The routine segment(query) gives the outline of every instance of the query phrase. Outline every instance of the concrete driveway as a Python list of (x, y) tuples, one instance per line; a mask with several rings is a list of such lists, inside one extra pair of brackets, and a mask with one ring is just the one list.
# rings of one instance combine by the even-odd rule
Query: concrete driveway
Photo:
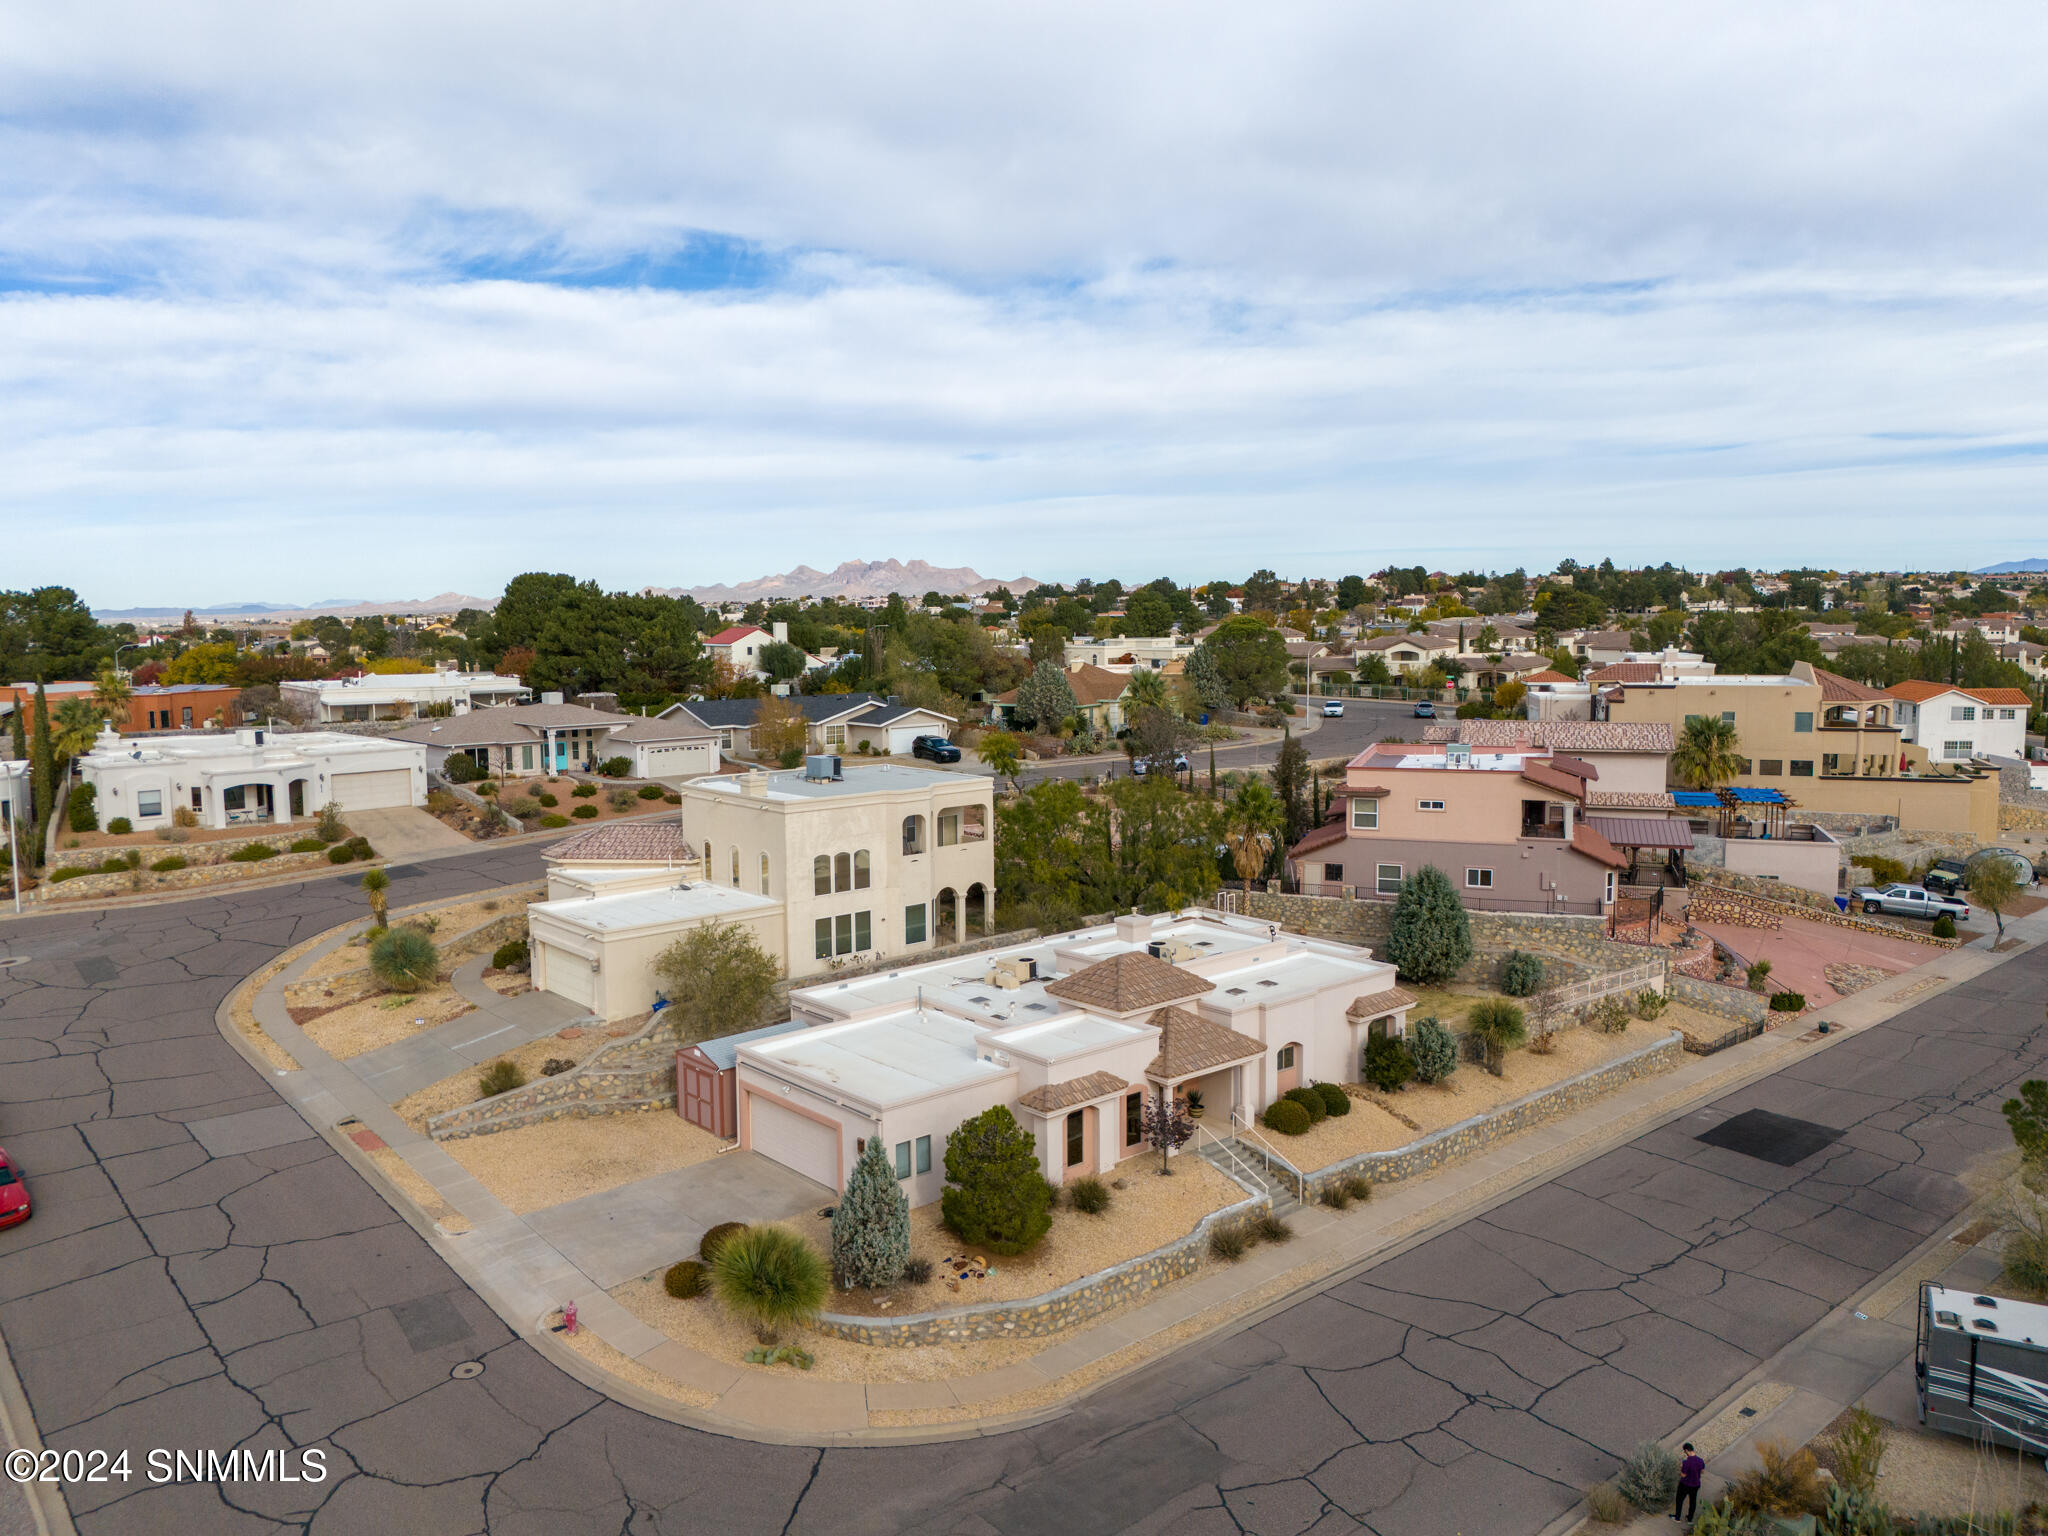
[(346, 824), (352, 833), (367, 837), (377, 853), (392, 860), (457, 849), (469, 849), (478, 846), (423, 810), (412, 807), (394, 807), (374, 810), (358, 810), (345, 813)]
[(771, 1221), (835, 1203), (836, 1193), (749, 1149), (718, 1154), (709, 1160), (531, 1213), (526, 1222), (601, 1288), (608, 1288), (695, 1254), (704, 1231), (722, 1221)]

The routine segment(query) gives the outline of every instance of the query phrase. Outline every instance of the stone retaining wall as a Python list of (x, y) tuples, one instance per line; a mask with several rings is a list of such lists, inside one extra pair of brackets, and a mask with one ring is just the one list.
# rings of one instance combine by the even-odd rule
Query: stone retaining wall
[(1808, 908), (1817, 912), (1833, 913), (1837, 910), (1832, 897), (1779, 881), (1769, 881), (1716, 866), (1696, 866), (1688, 864), (1688, 917), (1693, 915), (1692, 903), (1704, 888), (1728, 890), (1756, 895), (1772, 901)]
[(1041, 1337), (1062, 1332), (1192, 1273), (1200, 1266), (1213, 1227), (1270, 1208), (1270, 1195), (1258, 1194), (1204, 1217), (1188, 1237), (1036, 1297), (888, 1319), (823, 1314), (811, 1326), (822, 1334), (877, 1347), (909, 1347), (999, 1338)]
[(674, 1044), (663, 1016), (658, 1014), (635, 1035), (601, 1049), (569, 1072), (535, 1079), (523, 1087), (430, 1118), (426, 1127), (430, 1138), (441, 1141), (466, 1138), (555, 1120), (674, 1109), (676, 1102)]
[[(83, 875), (52, 884), (46, 875), (39, 889), (40, 900), (48, 902), (155, 892), (237, 882), (253, 878), (327, 869), (331, 867), (325, 851), (300, 854), (279, 853), (275, 858), (252, 862), (228, 861), (224, 855), (212, 862), (191, 862), (186, 868), (164, 872), (150, 871), (148, 863), (175, 855), (193, 859), (194, 846), (235, 848), (247, 845), (244, 841), (206, 845), (162, 844), (144, 849), (145, 861), (141, 869)], [(249, 839), (287, 846), (292, 839), (280, 837)], [(91, 851), (96, 860), (125, 849), (108, 848)], [(88, 850), (66, 850), (81, 855)]]
[(1675, 974), (1670, 979), (1669, 997), (1694, 1009), (1739, 1023), (1759, 1023), (1768, 1016), (1768, 997), (1746, 989)]
[(1317, 1200), (1330, 1186), (1352, 1175), (1362, 1175), (1377, 1184), (1396, 1182), (1436, 1171), (1530, 1128), (1573, 1111), (1636, 1080), (1671, 1069), (1682, 1059), (1682, 1037), (1677, 1031), (1625, 1057), (1594, 1068), (1491, 1111), (1430, 1134), (1400, 1149), (1364, 1153), (1308, 1174), (1295, 1169), (1297, 1179), (1305, 1179), (1310, 1200)]
[(1923, 929), (1857, 914), (1808, 907), (1797, 903), (1729, 889), (1695, 889), (1688, 907), (1688, 919), (1697, 922), (1714, 922), (1765, 931), (1780, 929), (1783, 918), (1794, 917), (1817, 923), (1913, 941), (1944, 949), (1954, 949), (1961, 940), (1940, 938)]

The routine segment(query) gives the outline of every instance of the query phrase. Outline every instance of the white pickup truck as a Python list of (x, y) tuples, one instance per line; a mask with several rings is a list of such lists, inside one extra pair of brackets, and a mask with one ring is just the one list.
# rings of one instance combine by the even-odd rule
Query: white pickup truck
[(1946, 914), (1962, 922), (1970, 917), (1971, 910), (1967, 902), (1913, 885), (1894, 884), (1880, 888), (1858, 888), (1853, 893), (1851, 901), (1867, 914), (1884, 913), (1932, 920)]

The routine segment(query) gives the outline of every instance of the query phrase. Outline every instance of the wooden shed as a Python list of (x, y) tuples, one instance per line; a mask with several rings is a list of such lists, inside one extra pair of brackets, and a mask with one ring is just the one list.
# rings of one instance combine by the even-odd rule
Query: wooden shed
[(704, 1041), (679, 1049), (676, 1056), (677, 1105), (679, 1116), (725, 1140), (733, 1140), (737, 1134), (736, 1074), (736, 1047), (805, 1027), (793, 1019), (767, 1027)]

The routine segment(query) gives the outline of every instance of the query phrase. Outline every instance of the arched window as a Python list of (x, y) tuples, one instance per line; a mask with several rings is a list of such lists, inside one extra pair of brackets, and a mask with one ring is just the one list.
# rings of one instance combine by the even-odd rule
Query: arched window
[(737, 888), (741, 882), (741, 860), (740, 851), (735, 844), (731, 851), (730, 858), (730, 883)]
[(770, 859), (768, 854), (764, 852), (760, 857), (760, 892), (765, 896), (770, 894)]
[(913, 815), (905, 818), (902, 824), (902, 852), (906, 855), (922, 854), (925, 850), (925, 818), (920, 815)]
[(849, 853), (841, 852), (834, 858), (835, 874), (834, 889), (840, 893), (852, 889), (851, 868), (851, 859)]
[(862, 849), (853, 853), (853, 888), (857, 890), (869, 889), (871, 875), (869, 850)]
[(832, 888), (831, 861), (830, 855), (819, 854), (813, 860), (814, 894), (820, 896), (831, 894)]

